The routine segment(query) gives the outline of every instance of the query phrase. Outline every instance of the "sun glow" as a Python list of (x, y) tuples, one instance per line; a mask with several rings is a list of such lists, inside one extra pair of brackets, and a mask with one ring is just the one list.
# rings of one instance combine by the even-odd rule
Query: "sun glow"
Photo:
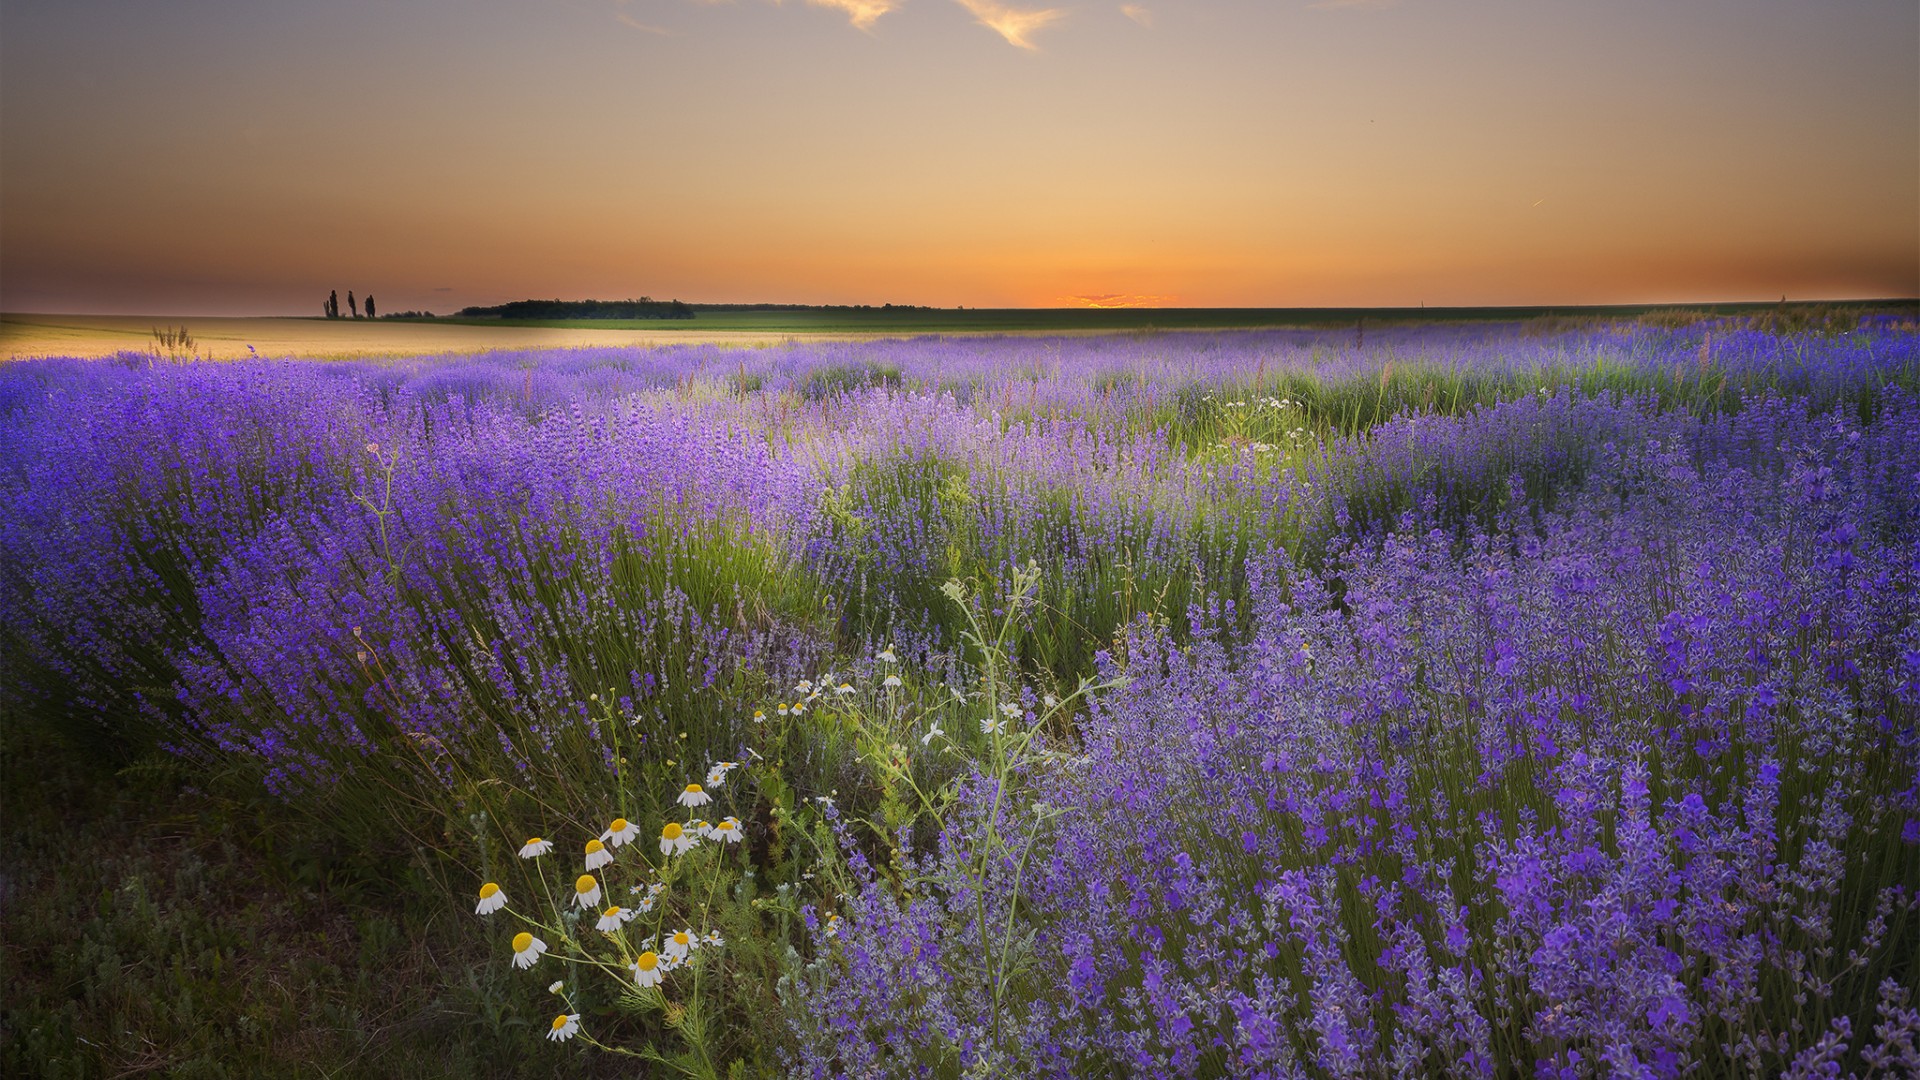
[(1134, 294), (1104, 293), (1065, 296), (1058, 299), (1060, 306), (1093, 309), (1138, 308), (1171, 307), (1176, 298), (1171, 296)]

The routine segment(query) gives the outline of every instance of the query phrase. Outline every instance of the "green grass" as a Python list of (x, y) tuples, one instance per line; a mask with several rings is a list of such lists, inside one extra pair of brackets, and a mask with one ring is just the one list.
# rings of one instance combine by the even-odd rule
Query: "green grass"
[(0, 1075), (49, 1078), (167, 1077), (492, 1077), (609, 1075), (609, 1065), (542, 1042), (523, 1019), (548, 1011), (543, 989), (515, 973), (445, 898), (437, 855), (351, 849), (321, 823), (293, 816), (234, 778), (197, 773), (177, 761), (152, 759), (116, 773), (11, 714), (0, 718), (0, 789), (6, 792), (0, 863)]
[(1273, 308), (999, 308), (961, 309), (842, 307), (800, 307), (769, 309), (722, 305), (696, 305), (692, 320), (525, 320), (449, 317), (423, 321), (460, 325), (548, 327), (586, 329), (687, 330), (811, 334), (952, 334), (1012, 332), (1061, 333), (1352, 326), (1363, 320), (1368, 328), (1396, 325), (1541, 320), (1541, 329), (1581, 326), (1612, 319), (1644, 319), (1662, 323), (1714, 316), (1768, 317), (1791, 326), (1827, 326), (1835, 313), (1892, 312), (1912, 316), (1917, 305), (1905, 300), (1838, 302), (1818, 305), (1764, 303), (1527, 307)]

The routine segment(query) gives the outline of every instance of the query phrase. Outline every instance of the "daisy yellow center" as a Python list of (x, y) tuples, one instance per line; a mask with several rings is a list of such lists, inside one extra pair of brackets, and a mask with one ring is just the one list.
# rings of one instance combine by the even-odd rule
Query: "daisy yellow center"
[(587, 854), (592, 854), (604, 850), (604, 845), (599, 839), (592, 839), (587, 842), (585, 849)]
[(662, 832), (663, 838), (669, 840), (679, 840), (683, 833), (683, 829), (679, 824), (670, 822), (665, 825)]
[(689, 943), (689, 934), (683, 931), (674, 934), (673, 938), (676, 944), (685, 944)]
[(659, 959), (654, 951), (645, 951), (639, 955), (636, 961), (636, 967), (641, 971), (651, 971), (658, 967)]
[(559, 1031), (565, 1028), (569, 1021), (569, 1017), (565, 1014), (556, 1017), (552, 1023), (552, 1030)]
[(541, 838), (536, 836), (529, 839), (524, 846), (531, 846), (539, 844), (543, 842)]
[(481, 887), (479, 893), (479, 898), (483, 900), (492, 897), (500, 891), (499, 887), (496, 883), (488, 882)]
[(620, 833), (626, 831), (630, 824), (623, 818), (615, 818), (611, 824), (609, 831), (615, 833)]
[(576, 880), (576, 892), (583, 894), (588, 893), (597, 887), (597, 881), (591, 874), (583, 874)]
[(533, 940), (533, 936), (528, 932), (523, 931), (515, 936), (512, 940), (512, 944), (515, 952), (524, 952), (531, 947)]
[(685, 791), (688, 794), (697, 794), (701, 793), (703, 789), (701, 785), (696, 783), (691, 783), (686, 786)]
[(619, 916), (622, 912), (622, 908), (618, 906), (614, 906), (605, 910), (603, 915), (610, 918)]

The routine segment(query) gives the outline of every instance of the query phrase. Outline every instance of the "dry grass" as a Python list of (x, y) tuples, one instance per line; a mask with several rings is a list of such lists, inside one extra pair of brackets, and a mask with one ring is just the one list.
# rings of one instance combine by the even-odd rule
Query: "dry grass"
[(717, 343), (747, 347), (781, 343), (797, 336), (790, 332), (700, 329), (692, 326), (642, 330), (477, 326), (391, 321), (153, 316), (80, 316), (8, 314), (0, 317), (0, 358), (13, 359), (41, 356), (107, 357), (120, 352), (155, 352), (157, 328), (187, 328), (200, 357), (229, 360), (248, 356), (342, 358), (472, 352), (500, 349)]

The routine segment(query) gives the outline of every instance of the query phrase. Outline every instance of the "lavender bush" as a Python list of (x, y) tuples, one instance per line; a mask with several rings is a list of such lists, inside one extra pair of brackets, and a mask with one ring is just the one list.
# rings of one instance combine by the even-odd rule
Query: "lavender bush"
[(1914, 1069), (1920, 868), (1920, 335), (1888, 323), (1830, 335), (1782, 335), (1704, 323), (1686, 326), (1385, 328), (1367, 337), (1287, 331), (503, 354), (366, 363), (17, 363), (0, 370), (0, 631), (8, 708), (111, 750), (151, 745), (253, 773), (277, 796), (363, 838), (400, 829), (518, 901), (535, 886), (505, 873), (528, 836), (599, 837), (616, 818), (654, 836), (686, 778), (737, 761), (729, 806), (743, 838), (706, 906), (668, 897), (674, 923), (725, 929), (697, 1009), (667, 990), (580, 997), (563, 1016), (604, 1046), (657, 1044), (695, 1074), (782, 1067), (797, 1075), (1900, 1075)]

